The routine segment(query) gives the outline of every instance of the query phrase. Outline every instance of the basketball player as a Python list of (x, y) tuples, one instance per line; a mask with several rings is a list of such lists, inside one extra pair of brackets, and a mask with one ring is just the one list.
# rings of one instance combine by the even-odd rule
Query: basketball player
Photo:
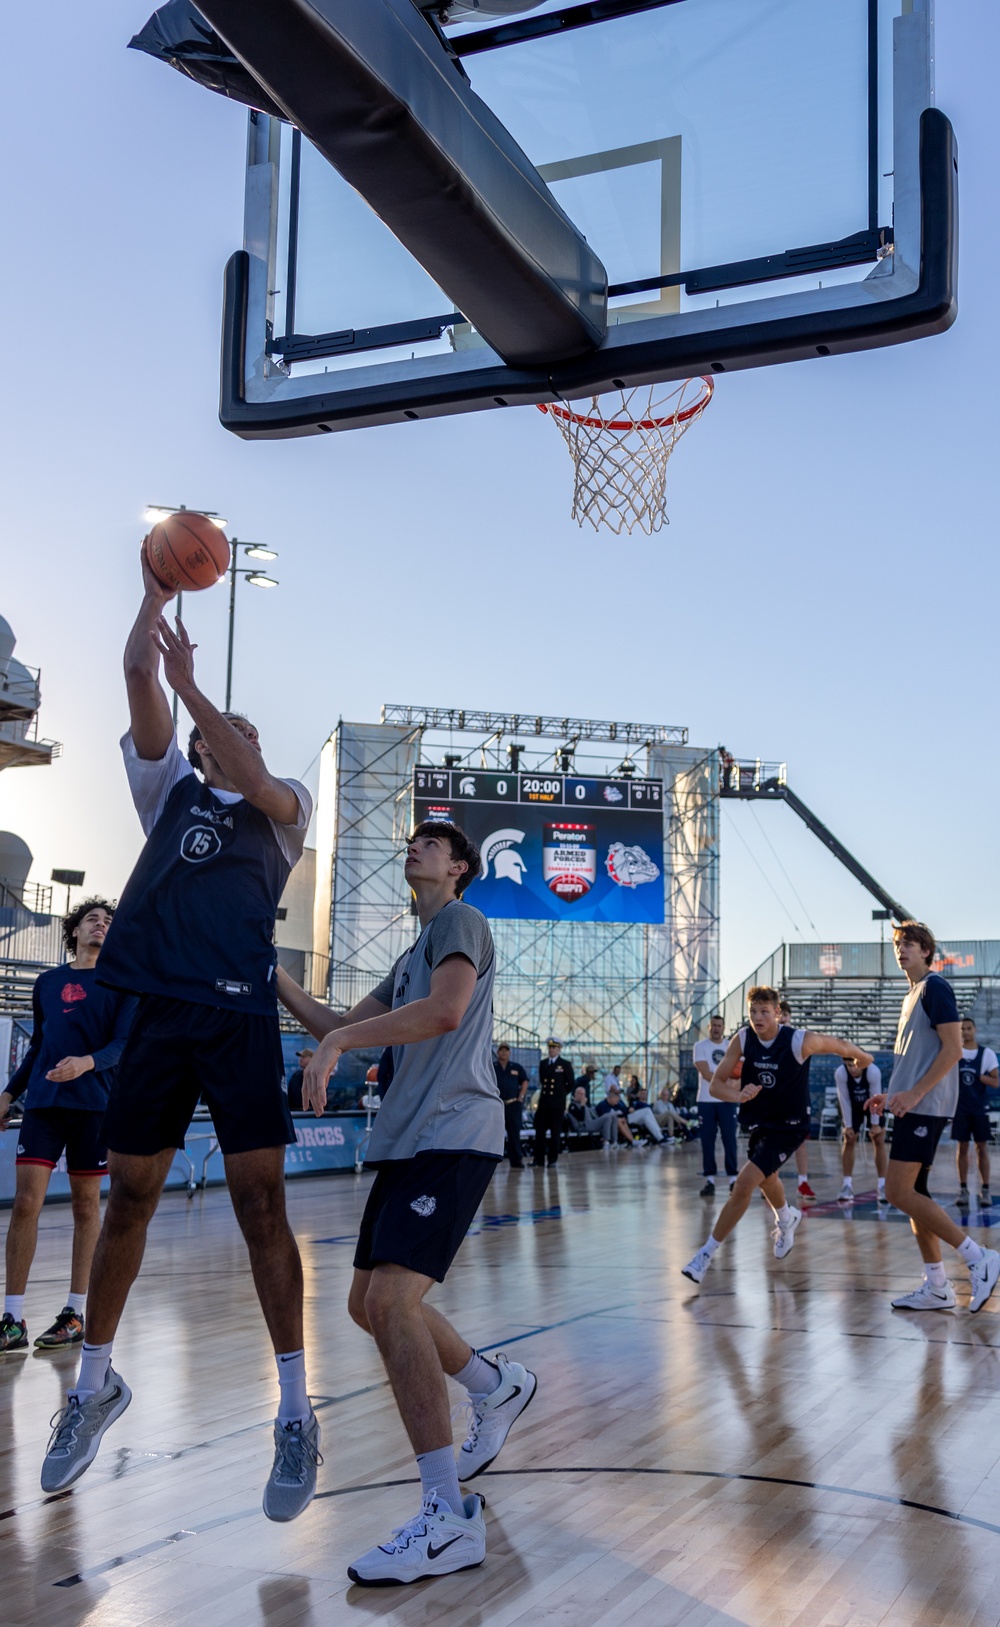
[[(774, 1213), (773, 1256), (781, 1260), (791, 1251), (802, 1215), (800, 1209), (788, 1205), (778, 1171), (810, 1132), (809, 1060), (816, 1054), (835, 1054), (868, 1066), (873, 1058), (853, 1042), (781, 1025), (778, 991), (769, 986), (754, 986), (748, 993), (749, 1024), (734, 1035), (712, 1079), (711, 1092), (715, 1099), (740, 1103), (740, 1123), (749, 1128), (748, 1162), (744, 1165), (707, 1241), (683, 1270), (683, 1275), (700, 1284), (716, 1252), (746, 1212), (758, 1187)], [(740, 1079), (731, 1076), (742, 1058)]]
[(959, 1100), (952, 1127), (952, 1138), (957, 1144), (957, 1165), (960, 1187), (958, 1203), (960, 1208), (969, 1208), (968, 1184), (969, 1141), (975, 1141), (981, 1186), (980, 1208), (991, 1208), (989, 1143), (992, 1135), (992, 1128), (987, 1111), (987, 1090), (998, 1086), (998, 1058), (991, 1048), (977, 1045), (976, 1024), (972, 1018), (966, 1017), (961, 1022), (962, 1054), (959, 1060)]
[(56, 1349), (83, 1341), (86, 1289), (100, 1225), (100, 1180), (108, 1165), (102, 1127), (112, 1080), (135, 1012), (135, 999), (96, 985), (94, 969), (114, 913), (114, 904), (93, 897), (79, 904), (62, 922), (63, 941), (72, 963), (43, 972), (33, 986), (33, 1033), (23, 1061), (0, 1096), (0, 1129), (6, 1129), (10, 1105), (27, 1091), (27, 1105), (19, 1128), (16, 1161), (16, 1192), (6, 1240), (6, 1291), (0, 1331), (0, 1353), (29, 1348), (23, 1306), (37, 1239), (38, 1220), (54, 1167), (65, 1152), (71, 1195), (73, 1234), (70, 1290), (55, 1321), (33, 1341), (37, 1349)]
[[(810, 1202), (815, 1200), (816, 1195), (808, 1180), (809, 1140), (808, 1135), (795, 1152), (795, 1161), (798, 1193), (800, 1198)], [(793, 1026), (791, 1007), (787, 999), (782, 998), (780, 1002), (780, 1018), (783, 1025)]]
[(867, 1126), (874, 1153), (877, 1177), (877, 1202), (885, 1203), (885, 1179), (888, 1161), (884, 1122), (866, 1108), (867, 1101), (881, 1090), (881, 1071), (874, 1062), (869, 1067), (862, 1067), (855, 1061), (848, 1061), (837, 1068), (833, 1078), (843, 1125), (842, 1160), (842, 1188), (837, 1201), (846, 1205), (854, 1202), (853, 1177), (857, 1140), (863, 1126)]
[(887, 1108), (895, 1117), (886, 1185), (888, 1202), (907, 1215), (924, 1263), (923, 1280), (917, 1289), (890, 1301), (895, 1308), (918, 1311), (953, 1309), (958, 1302), (942, 1263), (941, 1241), (954, 1248), (969, 1271), (971, 1292), (968, 1310), (978, 1312), (990, 1297), (1000, 1275), (1000, 1253), (984, 1248), (958, 1228), (928, 1193), (928, 1176), (943, 1131), (958, 1102), (958, 1064), (962, 1049), (961, 1031), (953, 987), (930, 968), (936, 952), (936, 940), (926, 924), (906, 920), (893, 928), (895, 956), (910, 985), (902, 1005), (895, 1046), (895, 1060), (889, 1091), (873, 1096), (867, 1106), (881, 1116)]
[[(480, 871), (480, 853), (456, 825), (429, 820), (417, 826), (407, 846), (404, 874), (416, 898), (421, 933), (383, 981), (345, 1017), (334, 1015), (280, 973), (280, 998), (321, 1045), (306, 1070), (304, 1101), (321, 1112), (327, 1081), (342, 1051), (392, 1044), (395, 1069), (392, 1088), (375, 1122), (365, 1162), (378, 1170), (361, 1223), (349, 1301), (350, 1316), (375, 1339), (416, 1458), (424, 1499), (417, 1515), (348, 1567), (353, 1582), (374, 1586), (407, 1583), (472, 1567), (485, 1559), (486, 1533), (480, 1496), (462, 1494), (459, 1482), (480, 1475), (497, 1456), (513, 1423), (530, 1403), (538, 1383), (532, 1372), (501, 1355), (488, 1362), (424, 1299), (434, 1283), (443, 1281), (485, 1194), (504, 1147), (504, 1113), (495, 1080), (491, 1049), (495, 950), (486, 918), (460, 899), (464, 888)], [(473, 1407), (472, 1428), (455, 1461), (445, 1374), (465, 1386)]]
[[(284, 1151), (295, 1138), (285, 1094), (276, 1000), (274, 929), (277, 904), (290, 871), (301, 854), (311, 810), (309, 793), (295, 781), (276, 779), (265, 767), (253, 724), (218, 712), (194, 682), (194, 649), (181, 623), (173, 633), (161, 615), (170, 594), (143, 564), (145, 595), (124, 654), (131, 729), (122, 742), (129, 784), (147, 841), (127, 884), (102, 953), (98, 972), (104, 985), (138, 993), (139, 1007), (113, 1085), (105, 1124), (111, 1187), (90, 1281), (87, 1329), (79, 1377), (55, 1426), (42, 1471), (43, 1490), (56, 1493), (74, 1483), (93, 1460), (104, 1432), (128, 1406), (132, 1392), (111, 1365), (112, 1341), (144, 1252), (146, 1230), (200, 1094), (210, 1106), (235, 1213), (248, 1247), (254, 1282), (275, 1353), (280, 1389), (273, 1469), (263, 1496), (268, 1518), (290, 1520), (312, 1500), (319, 1457), (319, 1428), (306, 1391), (302, 1328), (302, 1271), (284, 1206)], [(195, 722), (187, 760), (178, 746), (158, 668), (162, 655), (165, 676)]]
[(693, 1047), (692, 1060), (699, 1077), (697, 1100), (703, 1167), (703, 1183), (699, 1196), (714, 1197), (717, 1168), (715, 1149), (717, 1137), (721, 1134), (727, 1175), (731, 1190), (736, 1178), (738, 1169), (737, 1140), (737, 1109), (733, 1103), (713, 1100), (709, 1088), (716, 1069), (725, 1055), (724, 1022), (720, 1014), (710, 1017), (708, 1038), (700, 1040)]

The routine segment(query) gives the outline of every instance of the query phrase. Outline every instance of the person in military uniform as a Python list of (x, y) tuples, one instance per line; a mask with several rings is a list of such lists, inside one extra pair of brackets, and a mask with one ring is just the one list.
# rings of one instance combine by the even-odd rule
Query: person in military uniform
[(529, 1085), (528, 1076), (524, 1068), (510, 1059), (510, 1046), (503, 1042), (498, 1046), (494, 1066), (499, 1094), (504, 1106), (506, 1149), (511, 1168), (523, 1168), (521, 1137), (523, 1118), (523, 1105)]
[(548, 1164), (553, 1167), (558, 1159), (561, 1136), (568, 1098), (574, 1089), (575, 1081), (572, 1065), (561, 1055), (561, 1041), (551, 1037), (547, 1043), (547, 1057), (540, 1062), (539, 1073), (540, 1089), (534, 1117), (535, 1137), (533, 1162), (535, 1167), (541, 1167), (546, 1161), (546, 1133), (551, 1136), (548, 1149)]

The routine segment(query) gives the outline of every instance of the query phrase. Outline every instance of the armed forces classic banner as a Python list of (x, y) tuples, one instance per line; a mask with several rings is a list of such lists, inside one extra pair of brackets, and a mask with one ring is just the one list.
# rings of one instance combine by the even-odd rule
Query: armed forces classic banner
[(453, 819), (481, 849), (484, 873), (465, 892), (465, 899), (491, 918), (662, 924), (664, 914), (662, 783), (622, 778), (588, 778), (552, 773), (514, 773), (420, 766), (413, 771), (413, 821)]

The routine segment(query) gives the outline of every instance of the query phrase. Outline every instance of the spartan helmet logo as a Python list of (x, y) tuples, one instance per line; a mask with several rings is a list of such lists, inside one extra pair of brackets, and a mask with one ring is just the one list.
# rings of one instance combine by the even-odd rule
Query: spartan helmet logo
[(525, 834), (522, 830), (506, 828), (494, 832), (483, 841), (481, 851), (483, 869), (482, 878), (488, 881), (492, 862), (495, 880), (509, 879), (521, 886), (526, 865), (517, 847), (523, 841)]

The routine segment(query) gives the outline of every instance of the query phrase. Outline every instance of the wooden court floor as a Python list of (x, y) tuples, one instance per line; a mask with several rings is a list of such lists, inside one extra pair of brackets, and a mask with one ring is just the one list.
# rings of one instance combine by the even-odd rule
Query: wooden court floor
[[(916, 1251), (902, 1217), (836, 1210), (836, 1148), (812, 1146), (818, 1203), (785, 1263), (772, 1260), (764, 1205), (755, 1205), (698, 1292), (678, 1271), (706, 1234), (713, 1203), (701, 1199), (697, 1149), (566, 1156), (554, 1172), (499, 1170), (478, 1223), (435, 1301), (477, 1345), (509, 1349), (539, 1373), (539, 1395), (495, 1467), (475, 1484), (486, 1494), (490, 1551), (483, 1568), (405, 1589), (361, 1590), (347, 1583), (346, 1564), (417, 1510), (415, 1470), (374, 1349), (344, 1314), (354, 1235), (370, 1177), (337, 1176), (290, 1183), (289, 1205), (306, 1264), (308, 1378), (325, 1431), (319, 1497), (293, 1526), (271, 1526), (260, 1513), (275, 1397), (273, 1365), (225, 1192), (164, 1199), (115, 1352), (136, 1399), (75, 1491), (46, 1501), (37, 1482), (49, 1419), (76, 1364), (72, 1354), (0, 1358), (0, 1620), (37, 1627), (137, 1627), (145, 1623), (325, 1627), (350, 1621), (495, 1627), (541, 1623), (643, 1627), (996, 1627), (1000, 1620), (1000, 1301), (978, 1313), (893, 1313), (887, 1299), (917, 1280)], [(68, 1273), (69, 1210), (46, 1210), (26, 1311), (33, 1333), (59, 1308)], [(936, 1195), (956, 1191), (949, 1148), (941, 1149)], [(862, 1195), (875, 1183), (862, 1167), (855, 1182)], [(964, 1304), (964, 1271), (951, 1270)]]

